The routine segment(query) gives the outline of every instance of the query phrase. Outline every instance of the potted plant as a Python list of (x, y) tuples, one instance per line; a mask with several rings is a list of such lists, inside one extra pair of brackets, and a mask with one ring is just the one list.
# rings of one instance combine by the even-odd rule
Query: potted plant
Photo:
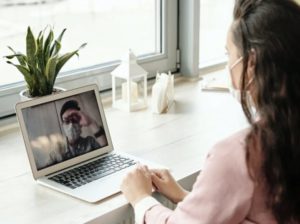
[[(79, 56), (78, 55), (78, 51), (86, 45), (86, 43), (82, 44), (77, 50), (63, 54), (59, 54), (61, 47), (61, 41), (66, 30), (65, 28), (55, 40), (54, 37), (53, 28), (50, 28), (46, 35), (47, 28), (39, 32), (38, 36), (36, 39), (30, 28), (29, 26), (27, 30), (26, 41), (26, 55), (20, 52), (16, 52), (12, 47), (7, 47), (14, 53), (5, 57), (8, 63), (14, 66), (21, 72), (24, 77), (25, 81), (27, 85), (27, 90), (20, 92), (26, 97), (31, 98), (35, 97), (48, 95), (58, 91), (54, 86), (57, 76), (60, 71), (67, 61), (75, 55)], [(14, 63), (13, 61), (16, 57), (18, 64)]]

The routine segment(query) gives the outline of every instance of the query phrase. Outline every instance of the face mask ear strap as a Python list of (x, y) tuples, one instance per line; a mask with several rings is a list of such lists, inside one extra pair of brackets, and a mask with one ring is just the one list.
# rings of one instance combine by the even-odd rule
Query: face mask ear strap
[(254, 76), (252, 76), (252, 77), (245, 87), (246, 90), (251, 84), (254, 80)]
[(243, 60), (243, 56), (242, 56), (234, 62), (230, 67), (231, 70), (238, 64)]

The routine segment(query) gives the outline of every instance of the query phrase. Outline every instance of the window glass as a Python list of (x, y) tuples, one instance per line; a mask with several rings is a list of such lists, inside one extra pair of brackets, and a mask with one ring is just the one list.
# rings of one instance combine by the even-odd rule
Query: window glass
[(228, 0), (224, 1), (220, 0), (200, 0), (200, 36), (199, 34), (200, 42), (199, 57), (200, 63), (200, 67), (204, 67), (226, 61), (225, 53), (225, 49), (227, 33), (229, 27), (232, 21), (233, 15), (232, 17), (233, 12), (234, 0)]
[(23, 81), (22, 75), (12, 66), (7, 64), (2, 56), (12, 53), (7, 48), (8, 45), (17, 51), (25, 52), (25, 41), (27, 26), (31, 26), (35, 35), (47, 25), (54, 27), (55, 38), (65, 27), (67, 30), (62, 41), (62, 53), (74, 50), (87, 41), (87, 46), (79, 52), (79, 58), (75, 57), (70, 60), (61, 71), (67, 71), (92, 66), (111, 61), (117, 60), (131, 48), (136, 55), (153, 54), (160, 53), (161, 49), (160, 36), (160, 28), (157, 22), (158, 8), (158, 0), (50, 0), (0, 0), (0, 52), (2, 60), (0, 60), (0, 88), (16, 82)]

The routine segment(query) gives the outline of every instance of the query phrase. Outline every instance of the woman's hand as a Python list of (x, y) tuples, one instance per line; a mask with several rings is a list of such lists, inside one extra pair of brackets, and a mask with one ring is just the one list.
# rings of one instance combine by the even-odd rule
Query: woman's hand
[(137, 167), (133, 170), (128, 173), (123, 180), (121, 186), (121, 190), (125, 196), (126, 198), (132, 205), (133, 206), (139, 201), (145, 197), (151, 195), (152, 191), (152, 187), (151, 174), (147, 167), (142, 165), (137, 165)]
[(184, 190), (175, 180), (167, 169), (155, 169), (151, 170), (151, 178), (153, 183), (156, 190), (164, 195), (174, 203), (177, 203), (183, 200), (188, 193), (188, 191)]

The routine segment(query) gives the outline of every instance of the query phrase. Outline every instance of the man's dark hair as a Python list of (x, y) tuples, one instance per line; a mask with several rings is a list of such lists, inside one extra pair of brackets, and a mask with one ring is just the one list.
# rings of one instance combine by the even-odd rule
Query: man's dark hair
[(69, 109), (74, 109), (79, 111), (80, 109), (79, 105), (78, 107), (78, 102), (75, 100), (72, 100), (65, 102), (62, 107), (60, 112), (60, 116), (62, 120), (62, 116), (65, 112), (66, 111)]

